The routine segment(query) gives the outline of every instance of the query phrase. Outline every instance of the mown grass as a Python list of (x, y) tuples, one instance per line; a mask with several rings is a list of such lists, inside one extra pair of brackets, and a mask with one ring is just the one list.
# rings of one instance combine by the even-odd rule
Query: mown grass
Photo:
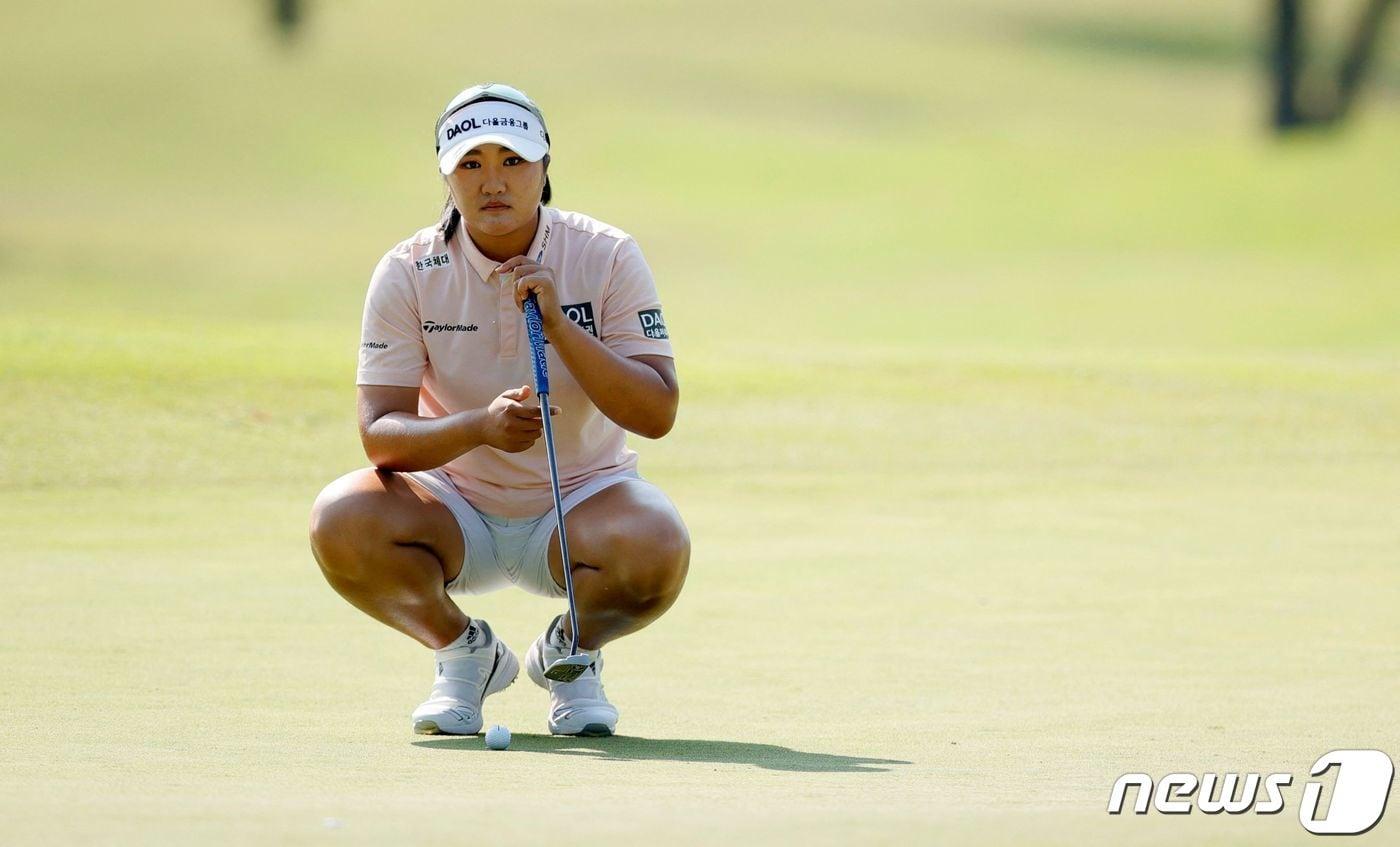
[[(10, 9), (17, 45), (5, 53), (0, 198), (0, 566), (5, 569), (0, 841), (424, 841), (441, 836), (526, 844), (560, 832), (542, 808), (573, 807), (573, 838), (621, 843), (1006, 841), (1274, 843), (1301, 835), (1294, 819), (1110, 819), (1100, 810), (1114, 778), (1125, 771), (1292, 770), (1299, 788), (1314, 757), (1337, 746), (1399, 748), (1395, 502), (1400, 498), (1400, 194), (1392, 46), (1359, 120), (1345, 131), (1274, 142), (1261, 132), (1260, 79), (1248, 58), (1254, 5), (997, 2), (861, 6), (629, 4), (519, 8), (315, 6), (302, 39), (280, 45), (250, 4), (192, 13), (160, 4), (127, 4), (120, 13)], [(364, 285), (377, 257), (441, 209), (427, 135), (438, 107), (460, 86), (488, 77), (528, 89), (550, 114), (558, 201), (634, 232), (657, 273), (684, 383), (683, 416), (666, 440), (638, 443), (644, 473), (671, 493), (690, 525), (696, 549), (686, 596), (659, 625), (610, 647), (608, 681), (629, 738), (595, 744), (541, 739), (542, 696), (523, 680), (489, 705), (521, 738), (506, 755), (409, 736), (405, 719), (429, 681), (422, 649), (360, 616), (324, 586), (303, 540), (308, 504), (325, 481), (364, 463), (353, 428), (353, 363)], [(554, 605), (503, 593), (468, 604), (523, 650)]]

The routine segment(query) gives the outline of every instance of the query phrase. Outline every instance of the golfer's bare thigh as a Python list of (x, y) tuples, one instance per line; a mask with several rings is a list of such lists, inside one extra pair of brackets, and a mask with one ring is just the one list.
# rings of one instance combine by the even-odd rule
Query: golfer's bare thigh
[(466, 553), (464, 540), (456, 519), (448, 508), (430, 495), (411, 485), (400, 474), (371, 468), (365, 468), (348, 474), (337, 482), (337, 494), (353, 503), (366, 531), (387, 535), (392, 543), (421, 545), (431, 550), (443, 565), (445, 583), (455, 578), (461, 570)]

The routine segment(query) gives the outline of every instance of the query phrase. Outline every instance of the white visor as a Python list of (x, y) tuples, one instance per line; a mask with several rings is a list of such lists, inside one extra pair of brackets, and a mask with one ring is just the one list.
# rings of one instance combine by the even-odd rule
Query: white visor
[(548, 151), (544, 126), (538, 117), (526, 109), (511, 103), (493, 100), (469, 104), (450, 114), (439, 128), (437, 141), (441, 174), (447, 175), (455, 169), (467, 152), (481, 144), (493, 143), (509, 148), (526, 160), (532, 162), (539, 161)]

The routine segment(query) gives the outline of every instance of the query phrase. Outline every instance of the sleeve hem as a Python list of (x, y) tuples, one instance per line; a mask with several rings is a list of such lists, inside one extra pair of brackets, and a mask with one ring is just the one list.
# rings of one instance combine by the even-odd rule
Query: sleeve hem
[(644, 342), (632, 341), (613, 344), (608, 346), (611, 351), (621, 356), (628, 357), (639, 355), (657, 355), (675, 359), (674, 353), (669, 345), (659, 346), (652, 342)]
[(374, 371), (358, 371), (356, 379), (356, 385), (383, 385), (388, 386), (421, 388), (422, 373), (412, 374), (401, 372)]

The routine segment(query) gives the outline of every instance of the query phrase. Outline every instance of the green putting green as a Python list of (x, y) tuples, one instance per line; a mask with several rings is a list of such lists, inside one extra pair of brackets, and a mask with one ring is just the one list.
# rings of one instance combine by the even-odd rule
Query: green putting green
[[(1400, 166), (1400, 81), (1392, 42), (1356, 121), (1340, 133), (1268, 139), (1254, 45), (1258, 4), (995, 1), (841, 5), (625, 3), (512, 6), (314, 4), (297, 39), (281, 44), (261, 3), (193, 10), (140, 1), (99, 13), (34, 5), (8, 10), (0, 101), (0, 563), (0, 843), (539, 843), (566, 837), (576, 844), (1310, 843), (1296, 816), (1309, 765), (1334, 747), (1400, 751)], [(365, 283), (383, 251), (436, 218), (444, 197), (430, 146), (436, 112), (461, 86), (487, 78), (519, 84), (550, 116), (555, 201), (633, 232), (656, 273), (683, 385), (679, 423), (663, 441), (635, 440), (643, 474), (667, 490), (689, 524), (694, 546), (687, 592), (656, 626), (607, 647), (607, 691), (623, 712), (616, 739), (549, 738), (545, 695), (525, 678), (487, 702), (486, 721), (511, 727), (511, 749), (412, 734), (409, 715), (431, 685), (431, 655), (351, 608), (326, 586), (306, 545), (307, 510), (322, 484), (365, 463), (354, 428), (354, 362)], [(1294, 772), (1285, 813), (1275, 816), (1106, 815), (1113, 780), (1127, 772)], [(562, 604), (505, 592), (464, 602), (521, 653)], [(1366, 839), (1394, 839), (1400, 821), (1385, 819)]]

